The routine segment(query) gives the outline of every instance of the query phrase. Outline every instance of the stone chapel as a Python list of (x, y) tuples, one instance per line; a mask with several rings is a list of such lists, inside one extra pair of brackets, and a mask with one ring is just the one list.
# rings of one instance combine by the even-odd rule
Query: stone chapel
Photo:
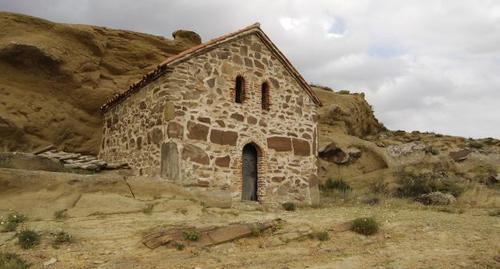
[(191, 48), (167, 59), (127, 90), (114, 96), (100, 108), (105, 118), (99, 158), (109, 162), (127, 162), (137, 174), (153, 176), (185, 186), (196, 186), (221, 190), (229, 193), (233, 202), (244, 200), (273, 203), (293, 202), (311, 204), (311, 188), (316, 186), (317, 168), (316, 164), (318, 140), (317, 119), (317, 108), (322, 104), (305, 80), (263, 31), (258, 23)]

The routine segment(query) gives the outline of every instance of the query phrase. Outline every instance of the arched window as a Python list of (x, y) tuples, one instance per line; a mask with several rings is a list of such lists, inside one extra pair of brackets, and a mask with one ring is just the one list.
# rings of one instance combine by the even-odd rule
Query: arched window
[(243, 77), (242, 76), (238, 76), (236, 77), (235, 86), (235, 102), (238, 103), (243, 103), (244, 99), (244, 92), (245, 82)]
[(270, 108), (270, 101), (269, 90), (269, 86), (267, 82), (264, 82), (261, 87), (261, 105), (263, 110), (269, 110)]

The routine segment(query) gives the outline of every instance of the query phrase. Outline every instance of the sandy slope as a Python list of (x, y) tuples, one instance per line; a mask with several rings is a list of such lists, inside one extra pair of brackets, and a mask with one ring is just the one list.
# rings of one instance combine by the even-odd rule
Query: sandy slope
[(0, 104), (0, 150), (28, 150), (41, 145), (54, 144), (71, 151), (96, 152), (100, 141), (101, 119), (99, 108), (112, 94), (123, 90), (167, 57), (199, 43), (199, 36), (190, 32), (181, 32), (173, 40), (162, 37), (128, 31), (95, 26), (62, 24), (19, 14), (0, 12)]

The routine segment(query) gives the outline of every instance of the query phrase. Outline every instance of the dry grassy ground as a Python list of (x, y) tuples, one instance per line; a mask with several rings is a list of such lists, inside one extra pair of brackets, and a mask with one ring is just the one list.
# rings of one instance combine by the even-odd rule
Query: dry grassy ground
[[(0, 197), (0, 215), (6, 215), (11, 208), (24, 213), (30, 218), (17, 231), (27, 228), (42, 232), (41, 245), (29, 250), (22, 250), (17, 244), (17, 239), (12, 239), (14, 232), (0, 234), (0, 251), (16, 252), (31, 263), (33, 268), (46, 268), (42, 264), (53, 258), (59, 260), (48, 268), (499, 268), (500, 242), (500, 219), (487, 213), (495, 208), (466, 207), (460, 203), (456, 206), (443, 208), (421, 206), (405, 200), (386, 198), (378, 205), (371, 206), (360, 203), (356, 197), (324, 203), (321, 208), (301, 208), (294, 212), (288, 212), (278, 208), (263, 208), (258, 206), (240, 205), (238, 209), (223, 209), (206, 207), (187, 192), (165, 183), (161, 184), (150, 179), (132, 178), (129, 183), (136, 196), (134, 200), (120, 175), (78, 175), (44, 172), (29, 172), (20, 170), (0, 169), (0, 184), (3, 188)], [(280, 229), (266, 232), (261, 235), (203, 249), (189, 248), (181, 250), (163, 247), (151, 250), (140, 243), (143, 234), (158, 226), (184, 225), (189, 226), (222, 225), (234, 222), (263, 220), (275, 218), (284, 219)], [(310, 232), (331, 230), (337, 224), (363, 216), (373, 216), (382, 225), (379, 233), (372, 236), (359, 235), (350, 231), (340, 232), (329, 232), (330, 241), (318, 241), (307, 236)], [(64, 231), (74, 236), (73, 244), (63, 244), (58, 250), (52, 247), (51, 233)], [(67, 218), (55, 221), (53, 212), (67, 207)], [(150, 204), (154, 204), (151, 213), (147, 209)], [(33, 178), (34, 173), (38, 173), (38, 178)]]

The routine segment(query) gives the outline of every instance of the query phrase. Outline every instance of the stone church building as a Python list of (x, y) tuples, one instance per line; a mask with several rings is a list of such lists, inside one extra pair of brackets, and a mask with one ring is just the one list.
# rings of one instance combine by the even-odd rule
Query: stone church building
[(116, 95), (101, 107), (104, 117), (103, 137), (99, 157), (108, 162), (126, 162), (139, 174), (159, 177), (184, 186), (197, 186), (227, 191), (231, 196), (232, 201), (251, 200), (266, 203), (280, 203), (289, 201), (311, 204), (311, 186), (315, 187), (317, 172), (316, 160), (317, 150), (317, 108), (322, 104), (299, 73), (260, 28), (258, 23), (235, 32), (228, 34), (192, 48), (169, 58), (123, 93)]

